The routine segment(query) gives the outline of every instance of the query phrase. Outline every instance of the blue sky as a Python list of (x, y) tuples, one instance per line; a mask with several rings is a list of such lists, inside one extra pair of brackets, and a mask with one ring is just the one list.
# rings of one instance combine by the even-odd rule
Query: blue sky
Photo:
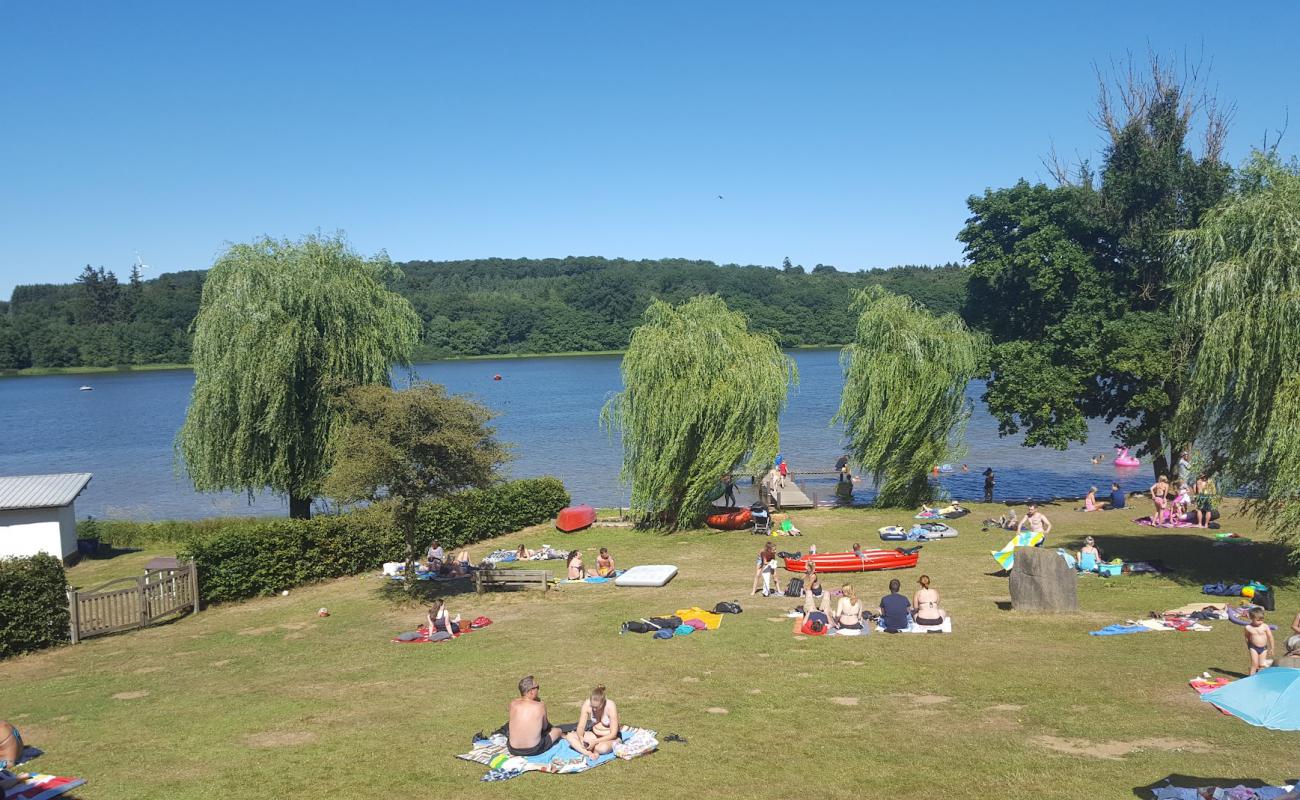
[(1051, 149), (1097, 157), (1102, 143), (1088, 118), (1096, 93), (1093, 64), (1155, 51), (1213, 62), (1211, 85), (1237, 108), (1227, 153), (1234, 162), (1294, 114), (1282, 152), (1300, 152), (1300, 71), (1293, 46), (1300, 5), (1181, 2), (1033, 3), (493, 2), (372, 3), (7, 2), (0, 5), (0, 299), (19, 283), (70, 281), (86, 262), (126, 273), (138, 250), (153, 273), (207, 266), (228, 241), (342, 229), (364, 253), (384, 248), (396, 260), (573, 255), (706, 258), (721, 262), (833, 264), (845, 269), (956, 260), (967, 195), (1027, 178), (1048, 178), (1039, 160)]

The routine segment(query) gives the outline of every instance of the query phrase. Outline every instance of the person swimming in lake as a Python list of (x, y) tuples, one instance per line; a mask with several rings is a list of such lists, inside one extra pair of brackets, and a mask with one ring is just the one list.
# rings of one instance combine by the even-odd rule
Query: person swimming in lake
[(607, 548), (600, 547), (596, 565), (596, 574), (601, 577), (607, 577), (615, 571), (614, 561), (610, 555)]
[(947, 614), (939, 605), (939, 593), (931, 587), (929, 575), (922, 575), (918, 580), (919, 587), (914, 596), (912, 606), (915, 624), (923, 626), (942, 626)]
[(588, 573), (585, 567), (580, 550), (575, 549), (569, 552), (566, 558), (568, 577), (569, 580), (584, 580), (588, 577)]

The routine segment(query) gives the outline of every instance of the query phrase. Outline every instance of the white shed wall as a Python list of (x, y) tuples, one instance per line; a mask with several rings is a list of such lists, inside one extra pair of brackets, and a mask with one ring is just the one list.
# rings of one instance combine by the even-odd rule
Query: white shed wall
[(0, 557), (13, 556), (30, 556), (42, 552), (61, 558), (66, 558), (76, 551), (75, 514), (72, 504), (57, 508), (0, 510)]

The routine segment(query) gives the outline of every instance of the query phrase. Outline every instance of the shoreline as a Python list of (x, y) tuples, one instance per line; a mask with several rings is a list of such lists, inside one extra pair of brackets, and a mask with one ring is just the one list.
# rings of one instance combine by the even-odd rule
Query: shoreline
[[(162, 371), (193, 370), (193, 364), (164, 363), (143, 365), (55, 367), (32, 367), (21, 369), (0, 369), (0, 378), (44, 377), (66, 375), (84, 375)], [(602, 350), (598, 351), (574, 351), (547, 353), (518, 353), (459, 355), (436, 358), (420, 358), (412, 360), (411, 365), (464, 361), (507, 360), (552, 358), (589, 357), (624, 355), (627, 350)], [(839, 350), (845, 345), (799, 345), (781, 349), (786, 351)]]

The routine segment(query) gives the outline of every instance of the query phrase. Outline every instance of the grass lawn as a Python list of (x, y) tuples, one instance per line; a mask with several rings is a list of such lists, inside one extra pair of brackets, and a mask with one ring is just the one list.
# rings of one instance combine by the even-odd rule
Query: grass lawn
[[(609, 547), (619, 564), (676, 563), (680, 576), (661, 590), (568, 584), (546, 593), (453, 594), (449, 606), (467, 619), (487, 614), (496, 624), (447, 645), (395, 645), (388, 639), (422, 619), (420, 608), (395, 602), (375, 574), (292, 590), (291, 595), (217, 607), (172, 624), (0, 662), (1, 713), (46, 753), (32, 767), (89, 779), (83, 798), (498, 797), (519, 792), (530, 798), (689, 796), (702, 798), (1001, 797), (1123, 798), (1172, 774), (1229, 782), (1296, 778), (1298, 735), (1256, 729), (1203, 705), (1185, 681), (1204, 670), (1243, 673), (1248, 663), (1241, 629), (1225, 620), (1209, 632), (1090, 638), (1089, 630), (1202, 599), (1199, 584), (1214, 579), (1289, 580), (1283, 552), (1271, 543), (1216, 549), (1206, 531), (1142, 529), (1128, 520), (1144, 511), (1084, 515), (1059, 506), (1044, 508), (1056, 525), (1048, 545), (1076, 548), (1092, 532), (1107, 557), (1159, 558), (1180, 571), (1172, 577), (1079, 578), (1081, 613), (1059, 618), (1004, 611), (1009, 591), (988, 553), (1010, 538), (1004, 531), (981, 532), (979, 520), (1005, 509), (983, 505), (957, 524), (961, 537), (925, 545), (918, 570), (848, 576), (865, 599), (876, 599), (895, 576), (910, 594), (921, 571), (930, 575), (957, 627), (953, 635), (799, 638), (782, 615), (794, 601), (749, 597), (753, 558), (762, 540), (747, 533), (696, 532), (672, 536), (599, 528), (568, 536), (540, 527), (473, 548), (477, 557), (498, 543), (584, 548)], [(687, 737), (652, 755), (578, 776), (525, 775), (503, 786), (478, 782), (485, 768), (455, 759), (476, 731), (498, 727), (520, 676), (535, 673), (554, 722), (576, 721), (577, 704), (595, 682), (607, 684), (625, 722)], [(846, 550), (854, 541), (878, 547), (877, 527), (906, 520), (907, 514), (848, 509), (797, 513), (803, 539), (778, 539), (778, 549)], [(713, 632), (667, 641), (617, 632), (623, 620), (735, 599), (746, 609)], [(75, 566), (69, 578), (84, 587), (136, 571), (155, 550)], [(1300, 587), (1288, 580), (1269, 619), (1285, 631), (1300, 605)], [(1253, 536), (1229, 514), (1226, 529)]]

